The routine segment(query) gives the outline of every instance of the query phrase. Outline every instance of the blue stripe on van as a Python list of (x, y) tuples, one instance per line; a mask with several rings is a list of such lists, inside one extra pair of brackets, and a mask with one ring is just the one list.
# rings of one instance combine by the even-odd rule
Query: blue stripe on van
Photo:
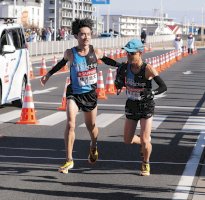
[(6, 103), (8, 96), (10, 92), (13, 81), (14, 76), (17, 70), (18, 69), (22, 54), (22, 50), (17, 50), (20, 51), (18, 57), (17, 63), (13, 72), (13, 74), (11, 74), (11, 79), (9, 87), (7, 93), (3, 102), (4, 103)]

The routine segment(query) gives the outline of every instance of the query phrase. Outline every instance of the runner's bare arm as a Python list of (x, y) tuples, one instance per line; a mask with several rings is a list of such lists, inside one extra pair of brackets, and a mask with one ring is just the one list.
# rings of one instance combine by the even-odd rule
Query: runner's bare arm
[(147, 64), (145, 73), (145, 77), (149, 80), (153, 79), (154, 77), (159, 75), (155, 68), (151, 65), (149, 64)]
[(101, 59), (103, 57), (103, 53), (102, 50), (97, 48), (98, 49), (93, 50), (95, 51), (95, 56), (96, 54), (97, 59)]

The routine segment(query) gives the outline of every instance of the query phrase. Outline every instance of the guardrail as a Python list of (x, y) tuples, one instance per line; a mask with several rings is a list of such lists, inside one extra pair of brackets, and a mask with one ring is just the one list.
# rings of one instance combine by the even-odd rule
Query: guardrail
[[(71, 39), (73, 40), (61, 41), (51, 41), (47, 42), (47, 41), (34, 42), (28, 43), (28, 45), (30, 56), (51, 55), (49, 54), (54, 55), (62, 53), (67, 49), (72, 48), (72, 47), (77, 45), (77, 40), (75, 39)], [(133, 37), (120, 37), (118, 38), (96, 38), (92, 39), (91, 44), (96, 48), (106, 49), (110, 49), (112, 48), (114, 49), (123, 47), (129, 40), (133, 39)], [(175, 35), (161, 35), (159, 36), (147, 36), (147, 43), (149, 43), (155, 46), (158, 44), (162, 47), (164, 47), (171, 44), (175, 37)], [(141, 38), (137, 37), (135, 37), (139, 39)]]

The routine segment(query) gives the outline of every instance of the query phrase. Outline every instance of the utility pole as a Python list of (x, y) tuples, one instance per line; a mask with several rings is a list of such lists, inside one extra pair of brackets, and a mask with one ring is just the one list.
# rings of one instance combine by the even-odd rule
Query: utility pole
[(160, 28), (159, 26), (160, 30), (160, 34), (163, 34), (164, 30), (164, 18), (163, 14), (164, 16), (163, 9), (163, 4), (162, 0), (161, 0), (160, 11)]
[(202, 6), (202, 19), (201, 32), (201, 40), (203, 44), (204, 31), (204, 8)]
[(110, 5), (107, 5), (107, 33), (109, 33), (110, 23), (109, 25), (110, 21)]
[[(56, 41), (56, 24), (57, 18), (56, 20), (57, 16), (57, 2), (56, 1), (58, 0), (55, 0), (55, 4), (54, 11), (55, 9), (54, 14), (55, 12), (54, 19), (54, 41)], [(52, 27), (51, 26), (51, 28), (52, 28)]]
[(14, 0), (14, 3), (13, 14), (14, 19), (16, 16), (16, 0)]

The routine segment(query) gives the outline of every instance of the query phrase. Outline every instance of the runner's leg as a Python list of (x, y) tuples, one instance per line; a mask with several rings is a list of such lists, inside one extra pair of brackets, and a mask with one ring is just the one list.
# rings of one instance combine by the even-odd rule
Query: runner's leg
[(64, 136), (65, 145), (66, 155), (66, 160), (68, 161), (73, 159), (72, 155), (74, 142), (75, 140), (75, 132), (76, 116), (79, 110), (77, 105), (76, 104), (74, 100), (70, 99), (68, 99), (67, 102), (67, 122), (65, 131)]
[(144, 118), (140, 119), (140, 123), (141, 127), (140, 135), (141, 141), (142, 149), (144, 156), (144, 160), (145, 162), (149, 162), (150, 154), (151, 156), (152, 147), (150, 139), (151, 134), (152, 124), (153, 117), (151, 117), (147, 119)]
[(92, 111), (88, 112), (84, 112), (85, 123), (88, 131), (89, 131), (89, 132), (91, 139), (91, 147), (94, 147), (92, 148), (96, 147), (97, 140), (98, 134), (98, 129), (96, 125), (97, 108), (97, 105)]
[(138, 144), (142, 143), (140, 141), (140, 136), (139, 138), (136, 134), (135, 136), (136, 127), (138, 122), (134, 120), (130, 119), (127, 119), (126, 117), (124, 128), (124, 142), (127, 144)]

